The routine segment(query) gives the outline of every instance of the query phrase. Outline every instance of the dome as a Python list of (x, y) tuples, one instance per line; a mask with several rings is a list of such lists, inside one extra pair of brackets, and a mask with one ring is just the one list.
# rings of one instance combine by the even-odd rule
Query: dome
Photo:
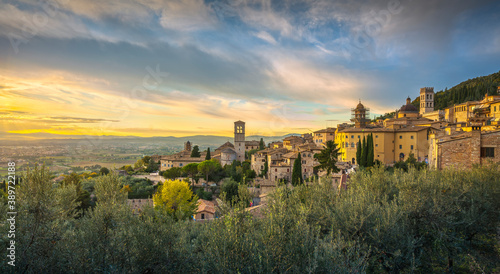
[(400, 112), (418, 112), (418, 111), (417, 107), (416, 107), (410, 103), (405, 105), (400, 108)]
[(357, 109), (364, 109), (365, 108), (363, 104), (360, 102), (359, 103), (356, 108)]

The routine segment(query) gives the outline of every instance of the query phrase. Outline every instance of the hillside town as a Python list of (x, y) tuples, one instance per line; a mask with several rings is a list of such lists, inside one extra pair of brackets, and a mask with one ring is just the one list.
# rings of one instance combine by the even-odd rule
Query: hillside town
[[(357, 167), (356, 154), (359, 143), (370, 135), (374, 137), (374, 159), (387, 166), (393, 165), (399, 161), (406, 161), (412, 154), (418, 162), (425, 162), (430, 168), (441, 169), (454, 166), (460, 168), (471, 168), (473, 164), (480, 164), (489, 161), (500, 162), (500, 154), (497, 147), (500, 143), (500, 95), (485, 95), (484, 99), (479, 101), (470, 101), (439, 110), (434, 109), (434, 91), (432, 87), (420, 88), (420, 110), (413, 105), (409, 97), (392, 118), (371, 120), (368, 108), (360, 101), (356, 107), (351, 110), (352, 115), (351, 124), (343, 123), (334, 128), (330, 127), (318, 130), (312, 134), (306, 133), (299, 136), (289, 136), (281, 141), (269, 143), (265, 149), (255, 151), (259, 146), (259, 140), (245, 140), (245, 122), (237, 120), (234, 124), (234, 143), (226, 142), (212, 152), (211, 158), (218, 160), (222, 166), (229, 165), (234, 161), (250, 161), (252, 170), (261, 175), (268, 162), (268, 171), (262, 179), (257, 179), (256, 184), (273, 185), (279, 181), (290, 182), (294, 162), (301, 153), (302, 174), (304, 181), (314, 176), (314, 168), (319, 163), (313, 156), (322, 150), (328, 141), (334, 141), (339, 151), (338, 164), (340, 172), (332, 175), (334, 182), (345, 181), (345, 176), (352, 168)], [(192, 163), (202, 163), (206, 158), (206, 150), (198, 157), (191, 157), (192, 144), (188, 140), (185, 144), (184, 150), (178, 153), (166, 156), (155, 155), (151, 157), (160, 163), (160, 172), (175, 167), (182, 167)], [(248, 157), (250, 151), (254, 152)]]

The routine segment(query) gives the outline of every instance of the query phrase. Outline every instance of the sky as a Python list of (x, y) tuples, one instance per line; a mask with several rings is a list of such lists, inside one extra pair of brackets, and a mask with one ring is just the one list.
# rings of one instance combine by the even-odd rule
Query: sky
[(302, 1), (236, 0), (229, 1), (189, 0), (140, 0), (136, 1), (68, 0), (15, 1), (0, 0), (0, 139), (60, 138), (85, 135), (150, 136), (233, 135), (233, 121), (246, 121), (246, 135), (278, 136), (289, 133), (307, 133), (348, 121), (359, 100), (370, 109), (371, 117), (393, 111), (403, 105), (407, 97), (417, 98), (421, 87), (433, 87), (437, 91), (469, 79), (500, 71), (500, 1), (413, 1), (409, 0), (357, 1), (306, 0)]

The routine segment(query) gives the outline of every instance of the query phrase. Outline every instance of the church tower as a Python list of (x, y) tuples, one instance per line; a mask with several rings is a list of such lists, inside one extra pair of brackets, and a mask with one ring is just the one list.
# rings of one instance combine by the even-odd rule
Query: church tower
[(187, 151), (191, 152), (192, 149), (190, 141), (187, 141), (184, 145), (184, 150)]
[(425, 87), (420, 89), (420, 113), (421, 115), (425, 113), (434, 111), (434, 92), (433, 87)]
[(368, 108), (365, 108), (363, 104), (362, 105), (360, 100), (359, 103), (355, 109), (351, 109), (351, 121), (355, 123), (355, 128), (365, 128), (367, 123), (370, 121), (367, 117), (370, 117), (369, 110)]
[(236, 160), (240, 161), (241, 162), (245, 161), (245, 122), (241, 121), (238, 121), (234, 122), (234, 148), (236, 152)]

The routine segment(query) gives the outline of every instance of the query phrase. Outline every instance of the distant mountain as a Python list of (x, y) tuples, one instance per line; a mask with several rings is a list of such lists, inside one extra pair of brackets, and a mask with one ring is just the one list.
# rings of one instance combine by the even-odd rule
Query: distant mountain
[[(497, 94), (497, 90), (500, 85), (500, 70), (499, 72), (484, 76), (478, 77), (462, 82), (454, 87), (436, 92), (435, 97), (435, 110), (441, 110), (444, 108), (469, 101), (482, 100), (487, 92), (490, 95)], [(411, 103), (418, 108), (420, 107), (420, 98), (419, 96)]]
[[(71, 136), (71, 138), (59, 139), (46, 139), (24, 140), (6, 140), (2, 141), (2, 145), (68, 145), (112, 145), (123, 144), (150, 145), (154, 144), (159, 146), (174, 147), (182, 147), (186, 141), (190, 141), (194, 145), (198, 145), (202, 149), (209, 147), (214, 149), (228, 141), (233, 143), (233, 137), (208, 135), (193, 135), (195, 136), (175, 137), (171, 136), (165, 137), (143, 137), (129, 136), (125, 137), (115, 136)], [(273, 141), (278, 141), (293, 135), (301, 135), (299, 134), (294, 133), (281, 136), (262, 136), (258, 135), (246, 136), (246, 140), (255, 140), (259, 141), (262, 137), (266, 144)]]

